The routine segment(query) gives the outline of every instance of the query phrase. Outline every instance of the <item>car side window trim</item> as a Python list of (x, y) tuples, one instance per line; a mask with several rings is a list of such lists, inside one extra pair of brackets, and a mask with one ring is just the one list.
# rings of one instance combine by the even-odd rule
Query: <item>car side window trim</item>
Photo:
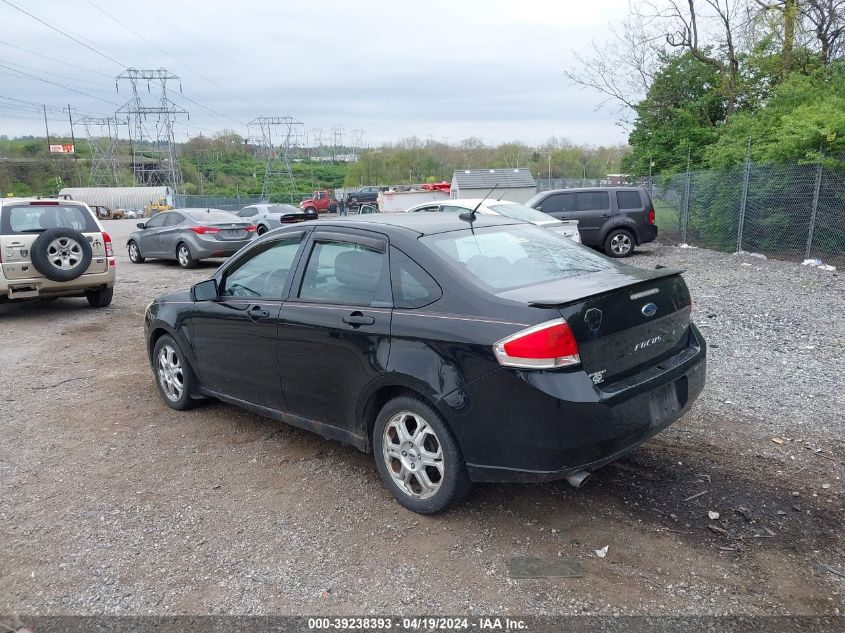
[(321, 230), (317, 230), (314, 235), (313, 241), (316, 243), (328, 243), (333, 242), (354, 243), (359, 244), (383, 254), (385, 253), (387, 244), (385, 240), (377, 237), (369, 237), (356, 234), (338, 233)]

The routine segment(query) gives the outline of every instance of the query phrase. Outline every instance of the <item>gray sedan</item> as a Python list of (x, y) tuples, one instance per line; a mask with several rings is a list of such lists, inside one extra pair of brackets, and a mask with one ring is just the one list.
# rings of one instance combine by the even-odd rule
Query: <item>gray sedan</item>
[(194, 268), (200, 259), (215, 257), (228, 257), (249, 243), (256, 236), (256, 226), (229, 212), (217, 209), (189, 209), (160, 212), (148, 221), (137, 225), (139, 230), (129, 235), (127, 246), (130, 260), (134, 263), (143, 263), (147, 257), (175, 260), (182, 268)]
[(284, 204), (256, 203), (243, 208), (236, 214), (241, 218), (251, 222), (256, 225), (258, 235), (262, 235), (268, 231), (288, 224), (318, 219), (317, 211), (309, 212), (290, 205)]

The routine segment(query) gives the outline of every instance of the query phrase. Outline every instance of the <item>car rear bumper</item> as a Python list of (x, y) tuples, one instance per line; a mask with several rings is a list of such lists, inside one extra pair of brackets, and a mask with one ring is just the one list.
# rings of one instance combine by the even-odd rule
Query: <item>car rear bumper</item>
[(4, 300), (25, 300), (42, 297), (78, 296), (86, 291), (104, 287), (113, 287), (115, 282), (116, 274), (114, 266), (110, 266), (105, 272), (85, 274), (74, 280), (63, 282), (56, 282), (44, 278), (18, 279), (10, 280), (0, 277), (0, 297)]
[[(556, 480), (583, 470), (594, 470), (621, 457), (669, 426), (687, 412), (704, 387), (706, 376), (706, 346), (698, 330), (691, 325), (688, 347), (657, 365), (609, 385), (595, 386), (585, 372), (525, 372), (502, 370), (487, 375), (469, 387), (464, 404), (475, 410), (473, 418), (481, 416), (481, 424), (455, 424), (455, 430), (465, 455), (471, 479), (475, 481), (501, 481), (536, 482)], [(478, 407), (476, 398), (490, 398), (495, 401)], [(504, 392), (507, 398), (497, 397)]]
[(651, 242), (657, 239), (658, 232), (658, 228), (656, 225), (646, 224), (638, 229), (638, 239), (640, 244)]
[(190, 241), (191, 252), (194, 259), (198, 259), (220, 257), (227, 257), (232, 255), (252, 242), (253, 237), (241, 240), (220, 240), (211, 238), (207, 239), (200, 238)]

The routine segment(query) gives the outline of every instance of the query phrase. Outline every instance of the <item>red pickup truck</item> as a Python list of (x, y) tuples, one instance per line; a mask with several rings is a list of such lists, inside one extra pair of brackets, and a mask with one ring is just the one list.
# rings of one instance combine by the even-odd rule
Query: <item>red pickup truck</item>
[(337, 201), (334, 197), (332, 192), (327, 190), (318, 190), (313, 192), (311, 197), (300, 202), (299, 207), (307, 212), (317, 211), (318, 213), (335, 212), (337, 208)]

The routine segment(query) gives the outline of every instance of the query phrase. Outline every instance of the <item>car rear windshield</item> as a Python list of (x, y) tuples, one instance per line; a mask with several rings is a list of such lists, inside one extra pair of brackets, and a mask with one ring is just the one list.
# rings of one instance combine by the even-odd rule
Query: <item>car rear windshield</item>
[(77, 205), (25, 205), (3, 206), (0, 224), (0, 233), (7, 235), (27, 233), (39, 233), (51, 228), (66, 228), (75, 230), (85, 233), (92, 233), (101, 231), (92, 216), (84, 207)]
[(561, 234), (531, 225), (508, 225), (508, 226), (467, 229), (422, 237), (421, 242), (445, 260), (463, 276), (482, 288), (495, 292), (580, 276), (612, 268), (613, 264), (609, 260), (585, 247), (578, 245)]
[(540, 222), (547, 223), (553, 219), (546, 214), (518, 203), (497, 203), (495, 204), (487, 204), (488, 208), (504, 216), (528, 222), (536, 223)]
[(220, 210), (212, 210), (204, 211), (188, 211), (184, 213), (192, 219), (205, 223), (230, 223), (243, 222), (242, 218), (228, 212)]

